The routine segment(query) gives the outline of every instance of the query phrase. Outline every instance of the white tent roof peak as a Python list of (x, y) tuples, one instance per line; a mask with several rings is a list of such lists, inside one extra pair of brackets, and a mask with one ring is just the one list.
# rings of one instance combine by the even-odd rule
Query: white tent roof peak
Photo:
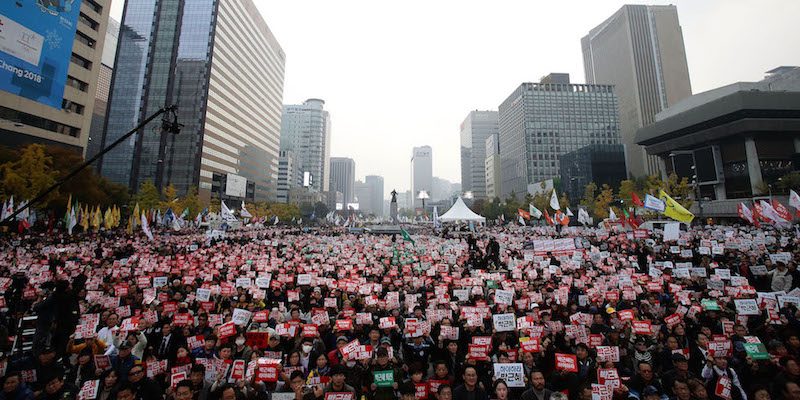
[(465, 205), (461, 197), (459, 197), (455, 203), (446, 213), (439, 217), (439, 220), (443, 222), (464, 221), (470, 221), (485, 222), (485, 218), (475, 213)]

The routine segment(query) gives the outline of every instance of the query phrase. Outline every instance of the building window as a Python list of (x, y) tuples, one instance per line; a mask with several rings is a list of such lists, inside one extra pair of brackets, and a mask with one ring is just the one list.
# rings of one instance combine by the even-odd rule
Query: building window
[(3, 119), (46, 130), (73, 137), (79, 137), (80, 133), (80, 129), (79, 128), (66, 125), (34, 115), (25, 113), (20, 111), (0, 106), (0, 119)]
[(72, 62), (86, 69), (90, 70), (92, 65), (92, 62), (74, 53), (73, 53), (71, 57), (71, 62)]
[(88, 84), (75, 78), (71, 76), (67, 76), (66, 84), (74, 88), (84, 92), (87, 92), (88, 88)]
[(85, 5), (86, 4), (91, 8), (98, 14), (102, 14), (102, 6), (97, 3), (93, 0), (84, 0)]
[(76, 31), (76, 37), (75, 35), (76, 40), (82, 43), (91, 48), (95, 48), (95, 46), (96, 42), (92, 39), (86, 35), (79, 31)]
[(85, 25), (96, 31), (98, 30), (99, 24), (91, 18), (81, 12), (79, 15), (79, 21)]
[(66, 99), (63, 99), (62, 104), (62, 108), (64, 111), (78, 113), (76, 114), (82, 115), (84, 112), (84, 106), (71, 101)]

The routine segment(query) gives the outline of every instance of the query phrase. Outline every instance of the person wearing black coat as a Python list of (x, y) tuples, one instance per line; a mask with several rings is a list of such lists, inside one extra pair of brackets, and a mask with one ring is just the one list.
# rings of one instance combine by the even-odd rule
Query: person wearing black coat
[(145, 367), (141, 364), (137, 364), (129, 370), (128, 381), (136, 387), (136, 391), (140, 400), (162, 400), (162, 391), (160, 387), (156, 382), (145, 375)]
[(462, 375), (463, 383), (453, 389), (453, 399), (466, 400), (488, 400), (488, 393), (478, 385), (478, 373), (475, 367), (467, 366)]

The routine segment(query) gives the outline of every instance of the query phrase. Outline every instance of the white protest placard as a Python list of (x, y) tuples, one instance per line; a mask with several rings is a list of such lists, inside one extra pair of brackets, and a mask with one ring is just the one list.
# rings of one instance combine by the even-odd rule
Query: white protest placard
[(80, 400), (89, 400), (97, 398), (98, 391), (99, 387), (99, 380), (91, 380), (85, 382), (79, 392), (77, 398)]
[(271, 275), (267, 273), (267, 276), (256, 277), (255, 282), (256, 286), (263, 289), (268, 288), (270, 287), (271, 279)]
[(736, 299), (734, 300), (738, 315), (758, 315), (760, 314), (757, 303), (756, 299)]
[(252, 316), (252, 312), (248, 311), (248, 310), (236, 308), (233, 313), (232, 317), (232, 321), (235, 325), (240, 326), (246, 326), (249, 322)]
[(453, 291), (454, 296), (460, 300), (458, 301), (467, 301), (469, 298), (469, 290), (467, 289), (457, 289)]
[(196, 299), (199, 301), (206, 302), (210, 300), (211, 293), (211, 289), (207, 289), (199, 288), (196, 292)]
[(514, 331), (516, 323), (515, 315), (512, 313), (507, 313), (505, 314), (496, 314), (492, 316), (493, 320), (494, 327), (497, 332)]
[(495, 291), (495, 303), (500, 304), (511, 305), (513, 302), (514, 292), (510, 290), (505, 290), (499, 289)]
[(241, 287), (246, 289), (250, 287), (252, 283), (251, 279), (249, 278), (243, 277), (245, 278), (239, 277), (241, 278), (236, 278), (236, 282), (235, 286), (237, 287)]
[(664, 241), (676, 241), (679, 239), (680, 231), (680, 223), (668, 223), (664, 225)]
[(153, 280), (153, 287), (157, 288), (160, 287), (166, 286), (168, 282), (168, 278), (164, 276), (165, 277), (154, 277)]
[(494, 363), (494, 374), (495, 378), (504, 380), (508, 387), (525, 387), (523, 363)]
[(297, 277), (297, 285), (300, 286), (307, 285), (311, 285), (312, 279), (312, 275), (310, 274), (298, 274)]

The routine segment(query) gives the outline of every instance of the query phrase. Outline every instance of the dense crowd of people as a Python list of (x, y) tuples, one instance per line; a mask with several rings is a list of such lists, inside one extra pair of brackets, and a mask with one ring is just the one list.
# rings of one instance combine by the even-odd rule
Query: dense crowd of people
[(0, 256), (0, 336), (2, 388), (0, 400), (151, 400), (388, 399), (659, 400), (800, 400), (800, 300), (797, 231), (716, 225), (672, 231), (628, 231), (578, 227), (563, 228), (506, 226), (443, 234), (424, 227), (409, 239), (349, 232), (341, 228), (248, 227), (213, 236), (201, 232), (159, 233), (152, 241), (144, 235), (109, 231), (73, 237), (60, 235), (3, 238)]

